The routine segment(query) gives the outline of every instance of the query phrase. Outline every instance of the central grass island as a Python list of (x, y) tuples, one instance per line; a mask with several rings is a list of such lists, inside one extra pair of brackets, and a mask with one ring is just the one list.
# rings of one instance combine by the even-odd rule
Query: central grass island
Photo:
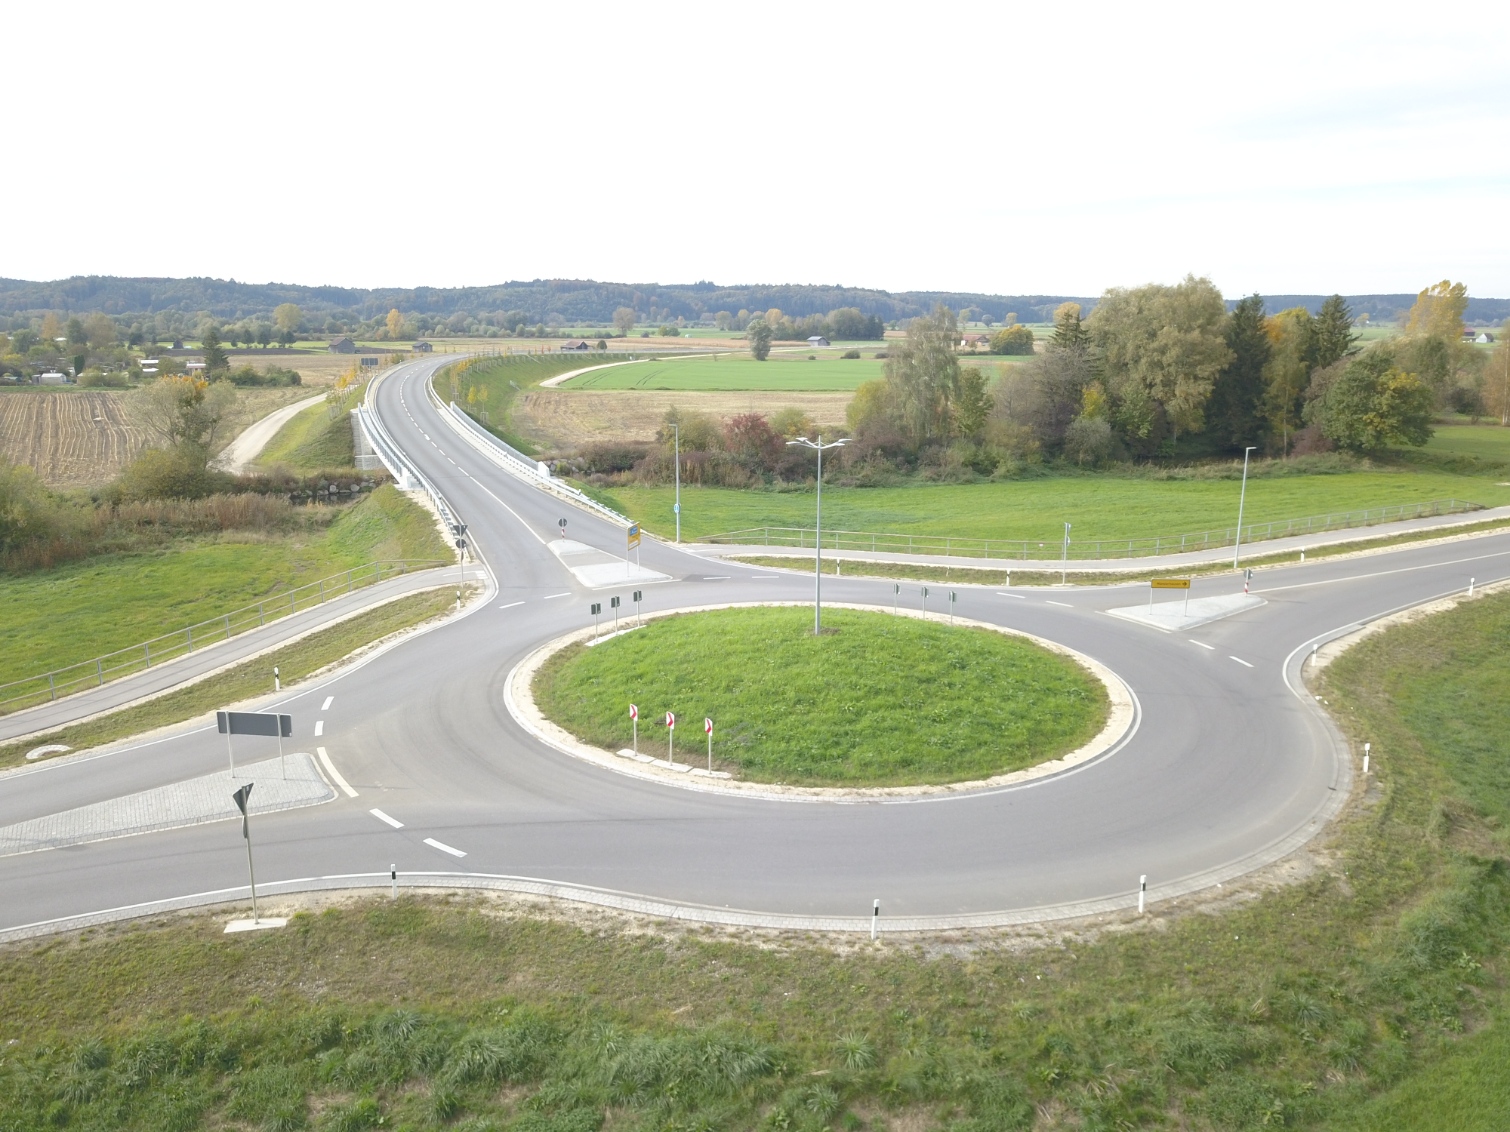
[(661, 617), (607, 640), (569, 644), (549, 657), (535, 675), (531, 691), (542, 714), (585, 743), (615, 751), (631, 745), (630, 703), (639, 708), (639, 750), (664, 758), (667, 754), (666, 711), (676, 713), (676, 758), (703, 766), (707, 756), (703, 719), (714, 720), (713, 763), (743, 781), (793, 786), (888, 787), (944, 784), (987, 779), (1055, 759), (1083, 746), (1103, 730), (1110, 705), (1103, 683), (1074, 658), (1012, 633), (866, 610), (825, 608), (823, 636), (814, 637), (812, 607), (763, 606), (730, 608)]

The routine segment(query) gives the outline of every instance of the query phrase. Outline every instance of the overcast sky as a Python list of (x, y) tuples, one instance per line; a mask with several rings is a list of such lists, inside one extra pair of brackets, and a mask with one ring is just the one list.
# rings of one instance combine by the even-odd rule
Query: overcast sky
[(554, 276), (634, 282), (835, 283), (883, 288), (1093, 295), (1108, 287), (1208, 274), (1225, 293), (1409, 292), (1448, 276), (1482, 296), (1510, 296), (1510, 60), (1502, 8), (1485, 4), (1076, 5), (958, 4), (517, 4), (144, 3), (19, 6), (7, 16), (5, 221), (0, 275), (41, 280), (80, 274), (210, 276), (310, 284), (455, 286)]

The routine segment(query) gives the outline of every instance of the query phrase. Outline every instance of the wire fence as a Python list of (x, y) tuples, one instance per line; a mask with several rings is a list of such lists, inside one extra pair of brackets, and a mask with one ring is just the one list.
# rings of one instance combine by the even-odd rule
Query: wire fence
[(141, 672), (270, 623), (401, 574), (448, 564), (437, 560), (373, 562), (285, 591), (260, 602), (88, 660), (0, 685), (0, 716)]
[[(1063, 536), (1034, 539), (997, 539), (835, 530), (822, 531), (823, 549), (941, 555), (1022, 560), (1058, 560), (1067, 555)], [(1241, 528), (1243, 545), (1296, 535), (1368, 526), (1414, 518), (1472, 512), (1484, 508), (1481, 504), (1447, 498), (1423, 503), (1394, 505), (1275, 522), (1246, 524)], [(1185, 534), (1114, 540), (1070, 539), (1068, 545), (1077, 560), (1137, 558), (1234, 546), (1239, 528), (1231, 527)], [(815, 548), (814, 528), (756, 527), (696, 539), (701, 543)]]

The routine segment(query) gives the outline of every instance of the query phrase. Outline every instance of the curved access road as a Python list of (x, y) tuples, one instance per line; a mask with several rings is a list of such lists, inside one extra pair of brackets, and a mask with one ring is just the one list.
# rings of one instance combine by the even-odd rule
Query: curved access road
[[(1057, 776), (975, 793), (854, 803), (723, 796), (635, 778), (567, 757), (538, 743), (510, 717), (502, 693), (513, 666), (541, 643), (589, 622), (588, 605), (632, 588), (586, 589), (548, 547), (565, 517), (573, 540), (617, 554), (623, 530), (506, 472), (456, 434), (425, 390), (430, 375), (452, 358), (410, 362), (377, 384), (373, 406), (396, 444), (469, 525), (469, 539), (497, 589), (484, 605), (278, 703), (294, 717), (294, 749), (323, 752), (341, 787), (334, 802), (254, 818), (259, 887), (270, 892), (389, 884), (392, 865), (402, 884), (512, 888), (719, 922), (865, 930), (878, 898), (883, 931), (1023, 922), (1134, 907), (1141, 875), (1154, 902), (1238, 876), (1305, 843), (1340, 806), (1353, 782), (1352, 756), (1298, 677), (1312, 646), (1389, 612), (1510, 575), (1510, 533), (1262, 572), (1254, 583), (1265, 604), (1185, 632), (1168, 633), (1106, 613), (1144, 600), (1145, 586), (1010, 591), (957, 585), (959, 614), (1054, 639), (1109, 666), (1128, 684), (1139, 706), (1135, 730), (1112, 752)], [(235, 822), (216, 823), (0, 858), (0, 938), (169, 907), (245, 898), (245, 851)], [(0, 827), (224, 768), (225, 748), (213, 729), (187, 729), (105, 754), (37, 766), (0, 779)], [(642, 585), (646, 609), (809, 597), (811, 578), (714, 562), (647, 539), (641, 562), (669, 580)], [(889, 604), (892, 582), (825, 578), (824, 594), (836, 601)], [(1201, 583), (1209, 593), (1241, 591), (1234, 579)]]

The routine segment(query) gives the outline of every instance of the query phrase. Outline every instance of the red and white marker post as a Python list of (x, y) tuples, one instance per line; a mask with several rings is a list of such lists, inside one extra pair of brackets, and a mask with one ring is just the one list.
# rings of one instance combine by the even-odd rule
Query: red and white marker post
[(708, 764), (707, 768), (710, 774), (712, 770), (711, 753), (711, 745), (713, 729), (713, 721), (709, 718), (705, 717), (705, 730), (707, 737)]
[(668, 760), (673, 764), (675, 763), (674, 754), (674, 730), (676, 723), (676, 719), (673, 712), (668, 711), (666, 714), (666, 726), (668, 730)]
[(632, 723), (633, 735), (633, 749), (635, 754), (638, 755), (637, 734), (638, 709), (636, 705), (632, 703), (629, 706), (629, 712)]

